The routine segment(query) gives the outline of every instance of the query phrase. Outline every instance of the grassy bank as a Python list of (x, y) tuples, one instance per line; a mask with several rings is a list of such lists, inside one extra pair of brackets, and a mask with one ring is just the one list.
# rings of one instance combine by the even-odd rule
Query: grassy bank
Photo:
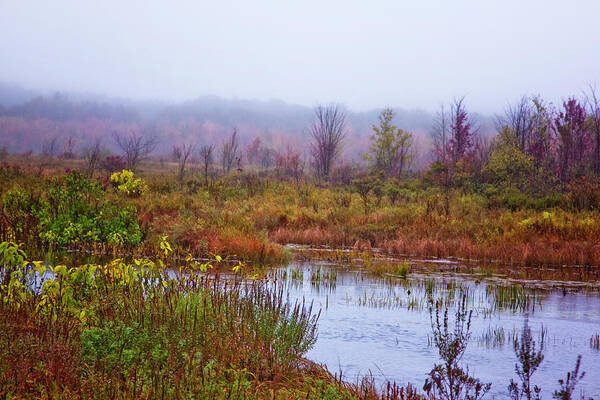
[[(201, 276), (194, 271), (168, 275), (162, 265), (144, 259), (126, 263), (118, 259), (106, 265), (48, 266), (37, 262), (29, 263), (23, 251), (13, 244), (4, 241), (0, 247), (0, 347), (0, 398), (87, 398), (161, 398), (262, 399), (266, 398), (323, 399), (379, 398), (372, 381), (366, 380), (359, 386), (341, 382), (322, 367), (302, 358), (315, 342), (318, 314), (308, 305), (287, 303), (282, 289), (258, 282), (235, 279), (222, 280), (211, 274)], [(385, 395), (391, 398), (405, 398), (406, 390), (391, 386)]]
[(595, 209), (579, 209), (573, 206), (568, 194), (539, 198), (529, 198), (512, 190), (489, 187), (469, 190), (457, 188), (447, 191), (419, 180), (387, 182), (382, 190), (360, 191), (354, 183), (322, 186), (309, 183), (291, 183), (278, 180), (267, 173), (234, 173), (211, 182), (208, 186), (192, 175), (180, 185), (166, 167), (159, 173), (151, 163), (139, 174), (145, 183), (145, 190), (133, 195), (121, 190), (103, 176), (89, 181), (66, 170), (66, 164), (38, 173), (31, 167), (15, 166), (2, 166), (2, 208), (0, 231), (2, 238), (23, 242), (30, 251), (66, 248), (90, 250), (107, 253), (119, 248), (120, 254), (155, 254), (161, 239), (166, 234), (175, 245), (175, 253), (180, 259), (223, 254), (252, 263), (271, 264), (284, 261), (288, 256), (281, 245), (289, 243), (342, 247), (364, 250), (376, 247), (391, 255), (448, 256), (525, 265), (600, 265), (600, 212)]

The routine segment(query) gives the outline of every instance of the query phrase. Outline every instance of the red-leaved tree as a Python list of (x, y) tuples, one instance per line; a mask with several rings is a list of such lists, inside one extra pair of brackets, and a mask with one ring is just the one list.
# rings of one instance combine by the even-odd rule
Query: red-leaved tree
[(449, 153), (451, 156), (452, 163), (455, 164), (462, 159), (469, 155), (473, 148), (474, 144), (474, 137), (476, 132), (464, 105), (464, 97), (457, 99), (455, 99), (451, 106), (450, 121), (450, 128)]
[(574, 98), (570, 98), (563, 103), (563, 110), (560, 111), (554, 121), (557, 134), (558, 142), (559, 176), (561, 183), (566, 183), (570, 178), (573, 173), (580, 174), (584, 171), (587, 153), (590, 147), (589, 136), (586, 126), (586, 109)]

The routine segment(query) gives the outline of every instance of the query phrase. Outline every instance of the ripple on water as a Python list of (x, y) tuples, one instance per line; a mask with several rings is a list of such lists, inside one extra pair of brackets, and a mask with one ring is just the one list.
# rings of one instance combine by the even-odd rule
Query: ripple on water
[[(419, 388), (438, 358), (437, 349), (429, 344), (431, 334), (430, 316), (426, 305), (427, 291), (450, 301), (463, 291), (468, 293), (470, 305), (474, 308), (472, 327), (472, 338), (462, 361), (475, 376), (493, 384), (491, 394), (506, 397), (509, 380), (515, 378), (514, 367), (516, 361), (512, 341), (514, 331), (519, 334), (527, 311), (530, 315), (530, 324), (534, 338), (539, 344), (544, 334), (545, 360), (532, 379), (542, 388), (546, 398), (558, 387), (557, 379), (564, 377), (574, 366), (577, 355), (582, 354), (582, 367), (587, 373), (580, 386), (588, 396), (600, 397), (600, 352), (591, 348), (589, 344), (591, 336), (600, 332), (600, 297), (596, 294), (587, 294), (583, 291), (548, 290), (549, 286), (539, 293), (535, 292), (534, 309), (529, 305), (524, 310), (504, 299), (494, 301), (486, 292), (486, 285), (507, 285), (503, 280), (490, 281), (470, 279), (462, 275), (458, 277), (446, 273), (442, 278), (416, 274), (394, 286), (387, 281), (338, 267), (334, 282), (330, 282), (326, 290), (311, 281), (311, 268), (337, 268), (315, 262), (287, 266), (288, 269), (302, 269), (301, 278), (288, 287), (291, 301), (302, 298), (322, 307), (318, 341), (307, 357), (326, 364), (332, 372), (342, 370), (345, 377), (350, 380), (371, 372), (378, 381), (394, 380), (402, 384), (412, 382)], [(493, 345), (482, 340), (488, 332), (488, 340), (492, 340), (494, 330), (504, 330), (504, 343)], [(501, 290), (494, 296), (507, 296)], [(519, 296), (527, 296), (529, 292), (519, 292)], [(413, 307), (408, 307), (409, 299), (413, 299)]]

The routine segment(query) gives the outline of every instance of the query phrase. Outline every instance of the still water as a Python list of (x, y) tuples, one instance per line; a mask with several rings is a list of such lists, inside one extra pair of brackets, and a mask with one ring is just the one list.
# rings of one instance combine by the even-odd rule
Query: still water
[(511, 378), (516, 379), (513, 339), (519, 336), (527, 314), (536, 345), (543, 344), (545, 359), (531, 380), (542, 388), (542, 398), (551, 398), (553, 391), (559, 387), (557, 381), (574, 368), (577, 355), (582, 354), (582, 369), (587, 373), (576, 391), (584, 390), (587, 397), (600, 398), (600, 351), (591, 347), (590, 338), (600, 333), (600, 297), (597, 292), (571, 288), (567, 290), (552, 288), (523, 289), (522, 285), (511, 287), (508, 283), (454, 274), (410, 274), (407, 278), (375, 277), (356, 270), (319, 262), (311, 262), (291, 265), (274, 271), (275, 278), (287, 287), (290, 301), (301, 300), (312, 302), (315, 310), (321, 309), (317, 343), (307, 355), (309, 359), (326, 365), (332, 373), (342, 371), (346, 380), (352, 381), (371, 372), (380, 384), (388, 380), (404, 384), (411, 382), (418, 387), (422, 386), (427, 374), (439, 360), (437, 350), (431, 342), (432, 334), (428, 298), (442, 299), (450, 310), (450, 322), (457, 302), (462, 296), (466, 296), (469, 308), (473, 310), (471, 338), (462, 363), (474, 376), (492, 384), (491, 397), (508, 398), (507, 387)]

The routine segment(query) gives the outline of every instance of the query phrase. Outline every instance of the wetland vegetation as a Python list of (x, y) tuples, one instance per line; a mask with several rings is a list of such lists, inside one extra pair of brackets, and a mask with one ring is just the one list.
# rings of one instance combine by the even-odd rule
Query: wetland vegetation
[(506, 119), (491, 146), (477, 138), (462, 99), (452, 103), (452, 123), (434, 135), (434, 161), (424, 170), (411, 169), (412, 135), (392, 124), (393, 111), (382, 111), (363, 164), (340, 164), (338, 154), (345, 136), (343, 110), (336, 106), (317, 107), (311, 127), (311, 169), (292, 148), (275, 156), (274, 166), (261, 166), (254, 154), (264, 152), (260, 140), (246, 150), (247, 165), (242, 165), (236, 130), (221, 146), (219, 167), (214, 159), (215, 145), (176, 144), (169, 160), (150, 158), (155, 138), (132, 133), (113, 136), (122, 154), (107, 154), (98, 141), (79, 158), (72, 154), (4, 154), (0, 172), (0, 396), (7, 398), (245, 398), (389, 399), (572, 398), (600, 396), (599, 356), (600, 169), (600, 147), (592, 147), (597, 114), (590, 114), (573, 98), (554, 114), (535, 98), (526, 100), (522, 117), (545, 123), (522, 130)]

